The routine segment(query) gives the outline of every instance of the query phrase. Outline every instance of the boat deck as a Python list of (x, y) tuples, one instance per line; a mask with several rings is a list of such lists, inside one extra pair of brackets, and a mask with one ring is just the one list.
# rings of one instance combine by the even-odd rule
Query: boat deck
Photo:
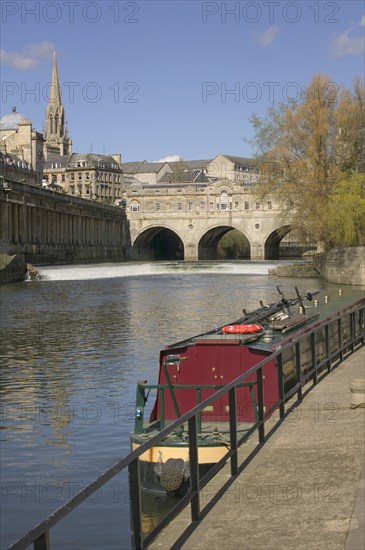
[[(230, 442), (229, 429), (229, 422), (210, 422), (202, 421), (201, 426), (201, 431), (198, 435), (198, 440), (199, 446), (211, 446), (224, 445), (229, 446)], [(176, 430), (160, 443), (159, 446), (188, 446), (188, 426), (186, 424), (181, 426), (181, 430)], [(151, 424), (146, 424), (143, 434), (131, 434), (132, 441), (136, 443), (141, 444), (147, 441), (160, 432), (160, 426), (158, 421)], [(255, 423), (247, 422), (239, 422), (237, 425), (237, 438), (240, 440), (245, 437), (249, 437), (251, 429)], [(166, 421), (166, 427), (173, 421)]]

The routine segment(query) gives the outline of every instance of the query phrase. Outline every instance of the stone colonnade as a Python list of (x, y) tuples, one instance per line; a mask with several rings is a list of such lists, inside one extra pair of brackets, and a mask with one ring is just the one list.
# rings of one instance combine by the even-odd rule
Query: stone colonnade
[(0, 231), (2, 252), (9, 254), (24, 253), (28, 261), (35, 263), (53, 261), (119, 259), (128, 259), (129, 251), (129, 239), (126, 219), (124, 210), (114, 207), (102, 205), (86, 200), (61, 194), (24, 184), (10, 182), (5, 189), (0, 189), (1, 222)]

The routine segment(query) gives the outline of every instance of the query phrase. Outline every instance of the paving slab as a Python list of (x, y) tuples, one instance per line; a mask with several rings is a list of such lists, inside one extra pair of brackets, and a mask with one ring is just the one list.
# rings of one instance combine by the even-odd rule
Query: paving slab
[[(174, 543), (190, 523), (190, 509), (186, 509), (170, 524), (150, 546), (152, 550), (160, 549), (181, 548), (188, 550), (240, 549), (245, 550), (365, 550), (364, 517), (365, 412), (365, 408), (350, 409), (351, 397), (349, 386), (354, 379), (364, 378), (365, 366), (365, 347), (349, 357), (329, 375), (319, 382), (291, 412), (246, 468), (233, 482), (226, 493), (220, 497), (204, 518), (187, 538)], [(229, 478), (228, 464), (205, 488), (201, 496), (201, 509), (205, 506)], [(242, 447), (241, 458), (254, 449), (257, 442), (254, 438)], [(266, 423), (267, 428), (274, 427), (274, 418)]]

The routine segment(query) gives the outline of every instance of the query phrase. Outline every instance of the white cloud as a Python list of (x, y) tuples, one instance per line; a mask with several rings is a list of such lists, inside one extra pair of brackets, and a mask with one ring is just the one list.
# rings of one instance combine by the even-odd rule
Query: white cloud
[[(332, 46), (333, 46), (334, 54), (338, 57), (350, 55), (362, 55), (365, 51), (365, 38), (363, 30), (360, 36), (354, 36), (353, 32), (354, 24), (351, 27), (339, 35), (335, 37)], [(358, 24), (358, 25), (365, 28), (365, 16), (364, 14)]]
[(276, 25), (273, 25), (270, 27), (265, 31), (261, 33), (255, 33), (255, 37), (256, 41), (257, 42), (263, 47), (270, 45), (273, 41), (275, 37), (279, 32), (280, 31), (280, 27)]
[(337, 57), (345, 56), (350, 55), (359, 55), (364, 53), (365, 49), (365, 37), (363, 36), (358, 37), (350, 36), (350, 30), (348, 30), (343, 33), (337, 36), (334, 42), (334, 52)]
[(34, 68), (42, 61), (46, 59), (49, 59), (52, 53), (55, 48), (55, 44), (45, 41), (42, 42), (29, 44), (19, 51), (12, 51), (12, 52), (1, 49), (0, 52), (0, 60), (2, 64), (21, 70), (28, 70)]
[(167, 156), (159, 160), (153, 162), (177, 162), (182, 160), (182, 157), (178, 155), (169, 155), (171, 156)]

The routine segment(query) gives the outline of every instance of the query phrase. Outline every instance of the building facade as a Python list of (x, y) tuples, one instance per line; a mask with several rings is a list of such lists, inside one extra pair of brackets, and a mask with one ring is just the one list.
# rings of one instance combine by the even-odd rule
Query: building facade
[(123, 174), (120, 163), (120, 155), (106, 155), (73, 153), (69, 156), (54, 156), (45, 162), (43, 178), (43, 186), (60, 192), (106, 204), (118, 206), (122, 198), (124, 187)]
[(0, 151), (5, 155), (15, 156), (18, 161), (25, 163), (30, 166), (33, 171), (37, 174), (36, 182), (37, 186), (42, 184), (43, 162), (43, 152), (44, 138), (42, 133), (36, 131), (33, 127), (31, 121), (21, 114), (17, 112), (16, 107), (12, 107), (12, 112), (0, 119)]

